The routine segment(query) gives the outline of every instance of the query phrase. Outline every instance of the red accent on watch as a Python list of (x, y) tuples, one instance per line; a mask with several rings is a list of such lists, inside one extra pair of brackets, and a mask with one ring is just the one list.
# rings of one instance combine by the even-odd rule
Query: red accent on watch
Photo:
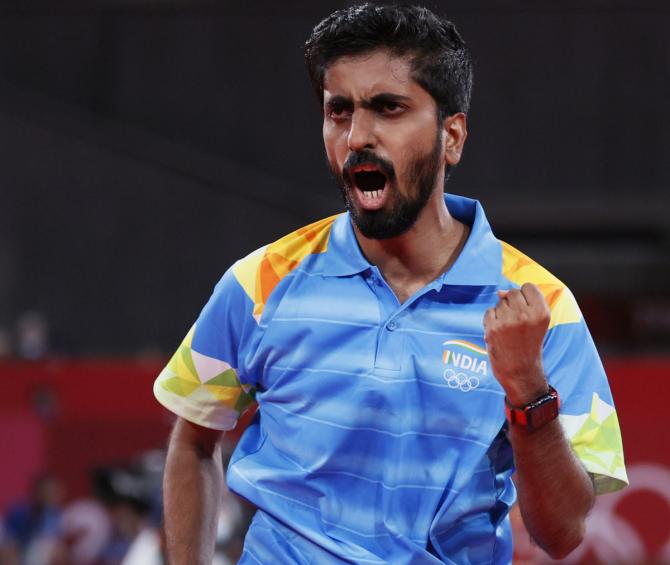
[(531, 431), (538, 429), (547, 423), (555, 419), (559, 415), (560, 399), (557, 391), (550, 385), (549, 390), (546, 394), (531, 402), (521, 407), (514, 407), (505, 396), (505, 406), (506, 418), (510, 425), (522, 426)]

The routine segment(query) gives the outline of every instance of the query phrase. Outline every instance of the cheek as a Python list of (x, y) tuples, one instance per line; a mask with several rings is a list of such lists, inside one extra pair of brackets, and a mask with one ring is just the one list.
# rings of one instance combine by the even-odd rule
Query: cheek
[(333, 145), (329, 143), (327, 139), (324, 138), (324, 143), (326, 155), (326, 159), (329, 166), (332, 172), (340, 177), (342, 173), (342, 167), (343, 163), (338, 163), (339, 160), (337, 154)]
[(336, 160), (329, 155), (327, 155), (327, 160), (330, 168), (333, 174), (338, 178), (342, 177), (342, 169), (338, 164)]
[(407, 143), (403, 149), (393, 152), (398, 157), (393, 161), (398, 177), (405, 180), (412, 180), (417, 173), (416, 168), (418, 162), (422, 162), (429, 158), (433, 154), (436, 140), (437, 133), (433, 127), (431, 131), (422, 131), (413, 137), (408, 139)]
[(337, 169), (341, 169), (348, 155), (348, 149), (346, 143), (342, 144), (340, 138), (331, 132), (327, 132), (325, 128), (323, 138), (326, 155), (328, 161), (332, 167), (337, 167)]

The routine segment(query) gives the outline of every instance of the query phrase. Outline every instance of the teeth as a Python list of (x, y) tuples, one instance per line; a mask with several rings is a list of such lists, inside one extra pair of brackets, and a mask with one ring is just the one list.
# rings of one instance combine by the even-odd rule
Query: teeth
[(363, 196), (367, 199), (374, 199), (378, 198), (381, 194), (382, 190), (377, 190), (373, 191), (363, 191)]

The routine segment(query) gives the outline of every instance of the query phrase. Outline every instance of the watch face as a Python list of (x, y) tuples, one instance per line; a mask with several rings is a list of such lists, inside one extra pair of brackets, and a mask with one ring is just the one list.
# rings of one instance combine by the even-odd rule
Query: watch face
[(509, 423), (524, 427), (531, 431), (539, 428), (559, 416), (560, 399), (556, 390), (551, 386), (549, 386), (549, 392), (545, 395), (523, 407), (514, 407), (505, 399), (506, 416)]
[(526, 412), (528, 429), (537, 429), (558, 417), (559, 411), (559, 404), (557, 396), (547, 396), (547, 397), (528, 410)]

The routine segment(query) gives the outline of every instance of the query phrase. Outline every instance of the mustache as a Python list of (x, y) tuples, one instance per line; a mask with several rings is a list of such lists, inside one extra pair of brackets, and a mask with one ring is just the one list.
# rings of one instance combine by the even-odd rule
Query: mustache
[(389, 161), (380, 157), (370, 150), (364, 149), (358, 152), (351, 153), (346, 160), (343, 166), (342, 175), (347, 184), (353, 185), (353, 177), (351, 173), (351, 169), (362, 164), (369, 164), (376, 165), (382, 173), (386, 176), (389, 181), (395, 180), (395, 170), (393, 164)]

